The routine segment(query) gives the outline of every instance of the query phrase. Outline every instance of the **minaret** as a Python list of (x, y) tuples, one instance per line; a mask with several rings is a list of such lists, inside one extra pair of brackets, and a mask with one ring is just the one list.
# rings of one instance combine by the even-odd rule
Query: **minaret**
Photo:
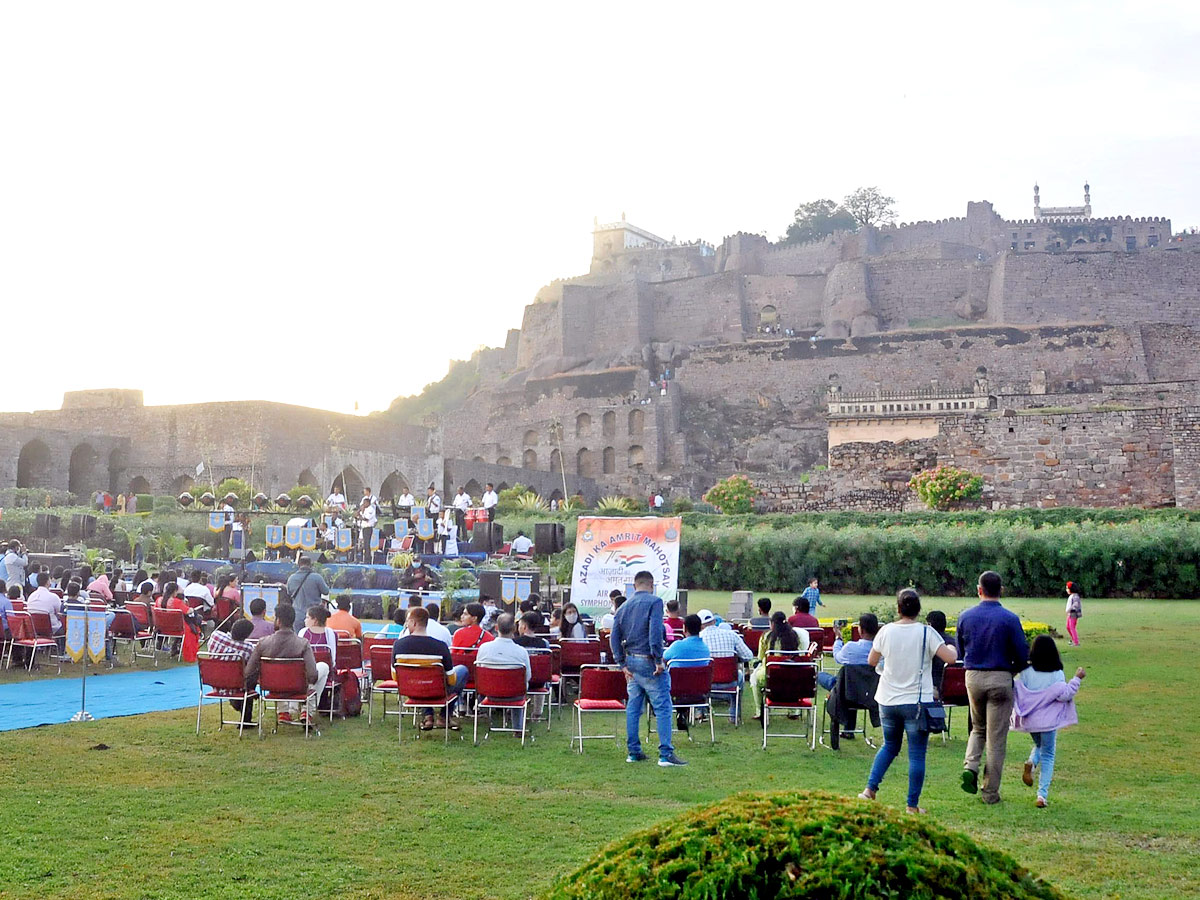
[(1084, 218), (1092, 218), (1092, 211), (1090, 197), (1090, 185), (1085, 181), (1084, 190)]
[(1040, 190), (1038, 184), (1035, 182), (1034, 189), (1034, 219), (1041, 219), (1040, 196)]

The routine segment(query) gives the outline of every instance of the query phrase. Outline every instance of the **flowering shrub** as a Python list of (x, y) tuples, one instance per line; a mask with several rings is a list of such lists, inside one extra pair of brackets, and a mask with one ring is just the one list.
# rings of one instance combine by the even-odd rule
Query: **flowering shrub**
[(752, 509), (753, 499), (757, 496), (758, 490), (748, 478), (743, 475), (734, 475), (714, 485), (704, 496), (703, 500), (715, 507), (723, 514), (749, 513)]
[(929, 508), (942, 510), (950, 508), (955, 503), (978, 500), (982, 494), (983, 480), (981, 476), (973, 474), (967, 470), (949, 466), (938, 466), (937, 468), (916, 473), (909, 481), (909, 485)]

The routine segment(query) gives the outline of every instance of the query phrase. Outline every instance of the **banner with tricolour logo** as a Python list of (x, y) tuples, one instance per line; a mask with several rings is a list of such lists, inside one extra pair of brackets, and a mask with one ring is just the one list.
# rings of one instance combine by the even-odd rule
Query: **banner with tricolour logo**
[(642, 570), (651, 572), (655, 580), (655, 593), (665, 601), (675, 597), (678, 587), (679, 550), (682, 521), (680, 517), (647, 517), (625, 518), (579, 517), (577, 529), (571, 599), (582, 612), (595, 615), (607, 612), (610, 607), (609, 594), (614, 588), (631, 596), (634, 576)]

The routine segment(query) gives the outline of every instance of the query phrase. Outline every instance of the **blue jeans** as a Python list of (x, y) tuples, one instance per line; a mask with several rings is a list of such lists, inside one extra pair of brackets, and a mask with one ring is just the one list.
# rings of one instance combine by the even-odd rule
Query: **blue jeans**
[(830, 673), (819, 671), (817, 675), (818, 684), (826, 691), (831, 692), (836, 684), (836, 676)]
[(672, 705), (670, 694), (670, 679), (667, 670), (655, 675), (655, 663), (648, 657), (627, 656), (624, 667), (634, 676), (627, 684), (628, 696), (626, 717), (627, 733), (627, 747), (630, 755), (641, 754), (640, 721), (645, 702), (649, 700), (658, 722), (659, 758), (666, 758), (674, 753), (671, 741)]
[[(456, 677), (453, 685), (448, 684), (446, 689), (447, 695), (454, 698), (454, 702), (446, 709), (448, 713), (453, 715), (456, 710), (458, 701), (468, 680), (469, 671), (465, 665), (457, 665), (452, 668), (451, 672)], [(422, 715), (430, 716), (434, 715), (434, 708), (423, 708)]]
[(925, 774), (925, 761), (928, 739), (928, 733), (919, 730), (917, 721), (918, 704), (879, 705), (884, 742), (875, 757), (868, 780), (868, 789), (877, 791), (888, 769), (899, 753), (903, 738), (906, 733), (908, 738), (909, 778), (907, 806), (918, 807)]
[(1056, 731), (1030, 733), (1034, 744), (1029, 760), (1035, 767), (1040, 767), (1037, 796), (1048, 800), (1048, 794), (1053, 775), (1056, 752)]

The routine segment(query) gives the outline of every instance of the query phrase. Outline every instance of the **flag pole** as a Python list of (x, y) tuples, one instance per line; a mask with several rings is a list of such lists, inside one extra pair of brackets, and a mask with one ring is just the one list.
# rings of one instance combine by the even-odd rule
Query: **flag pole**
[(81, 680), (81, 709), (68, 721), (73, 722), (82, 722), (93, 721), (94, 717), (86, 711), (86, 684), (89, 649), (89, 621), (88, 608), (85, 604), (83, 608), (84, 631), (83, 642), (83, 666)]

